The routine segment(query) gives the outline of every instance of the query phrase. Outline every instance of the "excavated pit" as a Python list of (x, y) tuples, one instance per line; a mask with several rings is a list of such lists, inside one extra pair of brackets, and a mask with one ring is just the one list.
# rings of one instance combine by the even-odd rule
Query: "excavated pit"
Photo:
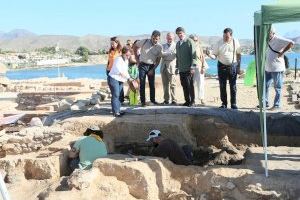
[[(11, 193), (20, 192), (15, 189), (20, 183), (34, 183), (33, 186), (27, 185), (24, 191), (36, 185), (35, 194), (25, 194), (24, 199), (83, 199), (93, 199), (98, 196), (99, 192), (109, 199), (120, 199), (123, 195), (125, 199), (189, 199), (193, 198), (206, 199), (255, 199), (259, 198), (278, 199), (294, 197), (298, 195), (295, 186), (299, 185), (298, 175), (294, 174), (300, 166), (291, 161), (278, 167), (276, 161), (271, 172), (273, 178), (268, 181), (264, 179), (262, 163), (263, 157), (260, 150), (255, 152), (255, 146), (261, 145), (261, 137), (257, 127), (248, 128), (247, 124), (237, 123), (224, 119), (224, 115), (211, 115), (194, 112), (190, 113), (185, 110), (180, 112), (138, 109), (129, 111), (123, 118), (114, 118), (105, 110), (98, 111), (70, 112), (59, 113), (49, 117), (47, 122), (50, 127), (44, 127), (34, 129), (28, 128), (20, 135), (12, 135), (13, 139), (9, 138), (1, 146), (2, 151), (5, 144), (9, 151), (6, 156), (0, 160), (0, 165)], [(68, 166), (67, 150), (70, 142), (76, 140), (91, 125), (98, 125), (104, 132), (104, 139), (111, 155), (106, 159), (100, 159), (95, 161), (93, 169), (85, 172), (70, 173)], [(197, 166), (177, 166), (167, 160), (148, 157), (152, 147), (145, 142), (148, 132), (153, 129), (159, 129), (165, 138), (171, 138), (181, 145), (192, 145)], [(268, 135), (269, 145), (276, 146), (300, 146), (299, 135), (292, 132), (287, 133), (280, 130), (272, 132), (272, 128)], [(27, 153), (13, 142), (24, 141), (20, 138), (31, 132), (34, 131), (32, 138), (33, 145), (40, 145), (38, 149), (32, 147), (32, 152)], [(132, 154), (144, 156), (145, 160), (127, 163), (123, 160)], [(224, 150), (224, 142), (232, 144), (239, 152), (235, 156), (229, 157), (233, 154)], [(286, 177), (287, 184), (293, 188), (283, 193), (285, 187), (279, 177)], [(293, 152), (292, 158), (297, 158), (298, 153), (293, 153), (294, 150), (288, 149), (283, 152)], [(243, 113), (231, 112), (225, 115), (232, 114), (242, 118)], [(295, 165), (292, 170), (284, 171), (287, 167)], [(50, 140), (46, 144), (43, 140)], [(25, 143), (26, 148), (31, 145)], [(243, 155), (248, 147), (247, 154)], [(18, 147), (16, 152), (13, 147)], [(275, 152), (277, 156), (282, 154)], [(114, 189), (116, 185), (119, 190)], [(267, 191), (277, 191), (269, 193)], [(229, 118), (234, 121), (235, 118)]]

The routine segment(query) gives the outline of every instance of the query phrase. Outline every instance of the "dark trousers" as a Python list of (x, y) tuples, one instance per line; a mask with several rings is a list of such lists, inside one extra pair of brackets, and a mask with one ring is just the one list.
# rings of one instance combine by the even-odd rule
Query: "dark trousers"
[(236, 86), (237, 72), (237, 63), (235, 63), (229, 66), (227, 65), (225, 65), (220, 62), (218, 62), (218, 75), (219, 79), (220, 93), (222, 104), (223, 105), (227, 106), (228, 102), (227, 101), (227, 93), (226, 89), (227, 83), (227, 79), (229, 80), (231, 101), (231, 105), (236, 105), (236, 96), (237, 90)]
[(190, 103), (195, 103), (195, 96), (193, 80), (193, 73), (192, 75), (190, 71), (186, 72), (180, 72), (180, 78), (181, 84), (183, 88), (184, 95), (185, 101), (185, 103), (192, 104)]
[[(120, 90), (120, 94), (119, 99), (121, 103), (124, 103), (124, 93), (123, 84)], [(109, 86), (109, 72), (111, 71), (106, 70), (107, 79), (107, 83)]]
[[(151, 102), (155, 102), (155, 74), (154, 65), (150, 65), (145, 63), (140, 63), (139, 66), (139, 70), (140, 88), (140, 100), (142, 104), (145, 104), (145, 89), (146, 75), (148, 78), (149, 85), (150, 91), (150, 100)], [(150, 76), (149, 71), (153, 69), (153, 74), (151, 74)]]

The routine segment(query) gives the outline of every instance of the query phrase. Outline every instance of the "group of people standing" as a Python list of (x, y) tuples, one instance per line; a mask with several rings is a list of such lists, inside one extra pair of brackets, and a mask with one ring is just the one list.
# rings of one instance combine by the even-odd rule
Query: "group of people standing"
[[(112, 93), (112, 98), (111, 103), (114, 116), (118, 117), (123, 114), (120, 110), (121, 104), (124, 100), (124, 96), (123, 83), (127, 81), (132, 85), (132, 81), (137, 79), (138, 73), (138, 81), (140, 85), (139, 90), (140, 100), (141, 106), (146, 106), (146, 100), (145, 89), (146, 77), (148, 78), (150, 93), (150, 101), (152, 105), (159, 105), (155, 98), (155, 70), (160, 63), (161, 74), (164, 93), (164, 100), (163, 104), (177, 104), (176, 91), (176, 76), (179, 74), (185, 101), (182, 105), (190, 107), (195, 105), (195, 91), (194, 84), (196, 87), (197, 96), (201, 104), (204, 104), (204, 74), (208, 66), (205, 60), (203, 50), (200, 44), (199, 39), (196, 35), (191, 35), (187, 38), (184, 28), (179, 27), (175, 30), (179, 40), (176, 44), (174, 33), (168, 33), (166, 37), (167, 43), (162, 45), (159, 43), (161, 35), (159, 31), (153, 31), (150, 39), (145, 39), (137, 41), (132, 45), (128, 42), (126, 46), (122, 48), (120, 43), (116, 37), (111, 38), (111, 50), (110, 48), (107, 67), (108, 83)], [(239, 66), (240, 60), (240, 47), (238, 41), (232, 39), (232, 30), (228, 28), (224, 30), (224, 36), (223, 41), (213, 55), (207, 54), (212, 58), (218, 58), (218, 65), (220, 69), (224, 67), (224, 70), (219, 70), (220, 80), (220, 88), (222, 103), (221, 107), (226, 108), (227, 106), (226, 82), (228, 77), (231, 88), (231, 108), (236, 109), (236, 71), (231, 68)], [(138, 64), (138, 71), (135, 78), (130, 76), (128, 66), (134, 64)], [(131, 105), (137, 105), (137, 92), (135, 92), (135, 101)]]
[[(202, 105), (205, 105), (204, 97), (205, 71), (208, 67), (205, 60), (205, 56), (198, 37), (194, 35), (187, 36), (184, 28), (178, 27), (175, 32), (178, 37), (177, 44), (175, 41), (175, 36), (171, 31), (167, 35), (165, 44), (161, 45), (159, 41), (161, 34), (158, 30), (153, 31), (150, 39), (137, 40), (132, 44), (129, 39), (123, 48), (116, 37), (111, 38), (111, 46), (109, 53), (107, 68), (108, 82), (112, 95), (111, 103), (114, 116), (118, 117), (125, 113), (120, 112), (121, 105), (124, 101), (124, 96), (123, 83), (127, 81), (130, 87), (130, 92), (125, 94), (129, 97), (129, 105), (137, 105), (140, 100), (141, 106), (154, 105), (159, 105), (155, 98), (155, 70), (160, 64), (160, 69), (164, 94), (164, 100), (162, 104), (170, 104), (177, 105), (176, 90), (177, 86), (176, 77), (179, 74), (181, 85), (183, 89), (185, 102), (181, 105), (191, 107), (195, 105), (195, 87), (197, 97)], [(212, 51), (207, 49), (205, 54), (212, 59), (217, 59), (219, 85), (222, 104), (220, 108), (227, 108), (228, 104), (227, 95), (227, 80), (229, 81), (230, 89), (230, 107), (233, 109), (238, 109), (236, 100), (237, 88), (236, 86), (237, 76), (240, 72), (241, 58), (241, 48), (238, 39), (233, 38), (233, 32), (231, 28), (225, 28), (223, 31), (223, 39), (219, 41)], [(150, 93), (150, 104), (146, 104), (146, 96), (145, 91), (146, 77), (148, 78)], [(270, 85), (271, 76), (268, 70), (270, 67), (266, 66), (267, 88), (267, 92)], [(279, 106), (278, 98), (280, 99), (280, 91), (276, 90), (276, 98), (274, 106)], [(288, 46), (282, 47), (284, 53), (291, 47), (292, 43), (287, 41)], [(275, 77), (275, 85), (282, 85), (281, 80)], [(271, 38), (270, 43), (275, 39)], [(269, 62), (267, 57), (267, 66)], [(138, 92), (140, 98), (138, 101)], [(280, 62), (284, 59), (279, 59)]]

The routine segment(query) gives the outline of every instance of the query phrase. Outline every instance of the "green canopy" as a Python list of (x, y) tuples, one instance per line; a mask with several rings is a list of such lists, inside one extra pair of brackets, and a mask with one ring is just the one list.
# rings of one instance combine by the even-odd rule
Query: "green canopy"
[(300, 21), (300, 4), (299, 0), (278, 0), (277, 4), (269, 5), (261, 5), (261, 11), (254, 13), (254, 32), (255, 52), (255, 56), (257, 72), (258, 90), (258, 94), (260, 110), (260, 116), (261, 132), (263, 144), (265, 152), (265, 162), (266, 176), (268, 176), (267, 163), (267, 150), (266, 152), (267, 144), (266, 116), (265, 107), (265, 101), (263, 101), (265, 94), (265, 63), (267, 46), (268, 36), (272, 24), (275, 23), (291, 22)]

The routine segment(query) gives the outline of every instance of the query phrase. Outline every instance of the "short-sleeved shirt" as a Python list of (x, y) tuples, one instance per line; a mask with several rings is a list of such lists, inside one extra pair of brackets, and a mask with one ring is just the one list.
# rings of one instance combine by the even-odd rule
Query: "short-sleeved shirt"
[[(213, 53), (213, 54), (217, 56), (218, 61), (225, 65), (231, 65), (233, 61), (234, 62), (237, 62), (237, 58), (236, 54), (240, 54), (241, 52), (241, 50), (239, 42), (237, 39), (233, 39), (229, 42), (225, 42), (222, 40), (224, 39), (220, 40), (214, 48)], [(234, 40), (234, 44), (233, 42)]]
[(151, 40), (152, 39), (144, 39), (136, 43), (137, 47), (140, 47), (141, 49), (141, 53), (139, 58), (140, 62), (142, 62), (148, 64), (155, 64), (157, 58), (161, 57), (162, 49), (162, 45), (158, 43), (157, 44), (153, 44)]
[(187, 158), (182, 148), (174, 141), (170, 139), (164, 139), (164, 140), (160, 142), (158, 146), (153, 150), (153, 156), (161, 157), (163, 158), (167, 158), (171, 161), (176, 164), (183, 165), (188, 165), (191, 163)]
[(128, 60), (125, 60), (121, 57), (123, 56), (120, 56), (116, 57), (113, 63), (113, 65), (109, 73), (109, 76), (120, 82), (126, 82), (128, 78), (130, 78), (129, 74), (128, 73)]
[[(268, 45), (268, 48), (266, 54), (266, 61), (265, 70), (268, 72), (281, 72), (285, 71), (285, 64), (283, 56), (282, 56), (278, 58), (278, 54), (272, 51)], [(294, 43), (293, 41), (285, 38), (274, 35), (274, 36), (269, 42), (269, 44), (273, 50), (280, 52), (291, 42)]]
[(107, 156), (107, 151), (105, 143), (103, 141), (99, 141), (95, 138), (91, 136), (86, 136), (88, 137), (83, 137), (76, 141), (73, 147), (74, 148), (78, 151), (79, 151), (79, 160), (80, 158), (79, 168), (83, 169), (87, 169), (91, 168), (92, 165), (95, 160), (99, 158)]

